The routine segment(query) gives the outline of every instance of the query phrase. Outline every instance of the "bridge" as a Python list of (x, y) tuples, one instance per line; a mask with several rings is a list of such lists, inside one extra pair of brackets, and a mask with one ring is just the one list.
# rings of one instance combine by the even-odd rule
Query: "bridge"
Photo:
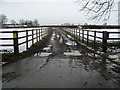
[[(42, 26), (34, 28), (24, 30), (14, 31), (4, 31), (0, 32), (1, 33), (5, 34), (9, 33), (13, 35), (13, 37), (9, 38), (5, 37), (0, 39), (4, 40), (13, 40), (13, 44), (1, 44), (0, 46), (8, 47), (9, 46), (13, 47), (13, 52), (11, 53), (3, 53), (3, 60), (4, 62), (8, 62), (9, 64), (4, 65), (3, 70), (3, 88), (92, 88), (116, 88), (120, 87), (119, 81), (120, 79), (120, 65), (119, 60), (117, 61), (110, 58), (110, 54), (115, 55), (116, 55), (120, 52), (113, 52), (114, 50), (112, 47), (119, 49), (120, 43), (118, 42), (114, 43), (110, 43), (107, 41), (112, 40), (120, 40), (119, 36), (115, 38), (114, 37), (110, 37), (110, 35), (119, 35), (120, 33), (120, 32), (116, 32), (112, 31), (113, 32), (105, 31), (97, 31), (85, 29), (82, 29), (81, 26), (59, 26), (54, 25), (50, 26)], [(21, 50), (21, 46), (25, 48), (22, 52)]]

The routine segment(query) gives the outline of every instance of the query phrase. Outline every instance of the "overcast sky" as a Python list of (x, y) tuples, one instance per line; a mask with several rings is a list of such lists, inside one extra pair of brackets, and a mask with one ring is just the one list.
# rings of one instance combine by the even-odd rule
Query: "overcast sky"
[[(39, 20), (40, 24), (62, 24), (68, 22), (68, 23), (81, 24), (87, 23), (90, 24), (96, 24), (96, 22), (94, 21), (90, 21), (86, 15), (85, 17), (85, 12), (79, 12), (79, 8), (80, 8), (77, 3), (73, 2), (76, 0), (0, 0), (0, 12), (1, 12), (7, 16), (9, 20), (13, 19), (17, 21), (20, 19), (28, 19), (32, 20), (36, 18), (37, 19)], [(111, 15), (111, 17), (109, 21), (108, 20), (108, 24), (114, 24), (114, 25), (118, 23), (118, 13), (117, 11), (113, 11)], [(116, 3), (114, 8), (112, 9), (117, 10), (117, 3)], [(100, 22), (97, 24), (102, 24), (105, 22)], [(119, 0), (115, 0), (117, 1)]]

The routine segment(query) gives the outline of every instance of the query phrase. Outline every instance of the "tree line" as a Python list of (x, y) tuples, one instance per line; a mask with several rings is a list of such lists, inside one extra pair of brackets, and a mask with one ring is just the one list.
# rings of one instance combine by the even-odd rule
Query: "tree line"
[[(14, 20), (10, 20), (10, 21), (9, 25), (10, 24), (16, 25), (17, 24), (29, 26), (39, 26), (40, 25), (38, 19), (30, 20), (20, 19), (18, 22)], [(0, 23), (3, 24), (7, 24), (8, 20), (7, 16), (2, 14), (0, 14)]]

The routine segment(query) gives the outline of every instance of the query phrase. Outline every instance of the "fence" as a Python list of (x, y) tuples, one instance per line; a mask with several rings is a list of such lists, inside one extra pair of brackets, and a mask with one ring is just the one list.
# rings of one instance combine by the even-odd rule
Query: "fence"
[[(102, 52), (107, 52), (108, 40), (120, 40), (120, 37), (116, 38), (112, 38), (108, 36), (110, 36), (110, 34), (116, 34), (120, 35), (120, 32), (115, 32), (101, 31), (87, 30), (85, 30), (77, 28), (75, 29), (68, 29), (67, 31), (67, 29), (63, 31), (69, 32), (69, 34), (71, 34), (74, 38), (75, 39), (80, 41), (88, 46), (91, 46), (94, 50), (95, 51), (96, 51), (98, 46), (100, 46), (102, 48)], [(98, 34), (102, 34), (100, 36), (96, 35)], [(89, 38), (92, 37), (93, 39), (93, 40)], [(93, 34), (90, 34), (91, 33)], [(98, 39), (100, 40), (97, 40)]]
[[(0, 46), (5, 46), (3, 47), (12, 46), (14, 49), (14, 53), (16, 53), (14, 54), (19, 53), (19, 46), (25, 44), (26, 44), (26, 49), (30, 48), (29, 47), (29, 44), (27, 44), (31, 41), (32, 41), (32, 45), (35, 43), (39, 41), (45, 36), (47, 35), (47, 30), (49, 29), (45, 28), (41, 28), (37, 29), (26, 30), (18, 31), (4, 31), (0, 32), (1, 33), (9, 34), (8, 33), (14, 34), (13, 35), (13, 37), (11, 38), (0, 38), (0, 39), (5, 41), (6, 40), (13, 40), (13, 44), (0, 44)], [(25, 39), (25, 41), (19, 42), (19, 40), (22, 40), (20, 39)], [(21, 36), (18, 35), (23, 33), (25, 33), (25, 35)], [(29, 37), (32, 37), (30, 40)], [(36, 42), (35, 41), (36, 39)]]

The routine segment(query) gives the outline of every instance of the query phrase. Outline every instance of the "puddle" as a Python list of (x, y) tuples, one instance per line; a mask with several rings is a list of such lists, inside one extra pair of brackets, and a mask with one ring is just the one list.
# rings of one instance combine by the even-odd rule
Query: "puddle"
[(57, 35), (57, 39), (58, 38), (61, 36)]
[(92, 57), (99, 58), (100, 56), (94, 53), (87, 53), (88, 56)]
[(44, 47), (42, 51), (46, 52), (50, 52), (52, 48), (52, 45), (47, 45), (49, 46)]
[(55, 40), (55, 33), (53, 33), (51, 39), (52, 41)]
[(36, 53), (34, 56), (46, 57), (52, 54), (53, 53), (44, 52), (40, 52), (42, 53)]
[(44, 47), (42, 51), (42, 52), (34, 54), (34, 56), (37, 56), (46, 57), (52, 54), (51, 50), (52, 52), (52, 47), (54, 46), (50, 45), (47, 45), (49, 46)]
[(52, 36), (55, 36), (55, 34), (54, 32)]
[(71, 52), (64, 52), (64, 55), (69, 56), (81, 56), (82, 54), (77, 50), (71, 50)]
[(48, 47), (52, 47), (52, 45), (48, 45)]
[(73, 46), (71, 45), (76, 45), (78, 44), (74, 41), (68, 40), (66, 43), (66, 45)]
[(63, 42), (62, 36), (59, 41), (60, 43), (64, 43)]
[(49, 52), (51, 48), (50, 47), (47, 47), (43, 48), (43, 51)]
[(55, 40), (55, 35), (52, 35), (51, 39), (52, 41)]

